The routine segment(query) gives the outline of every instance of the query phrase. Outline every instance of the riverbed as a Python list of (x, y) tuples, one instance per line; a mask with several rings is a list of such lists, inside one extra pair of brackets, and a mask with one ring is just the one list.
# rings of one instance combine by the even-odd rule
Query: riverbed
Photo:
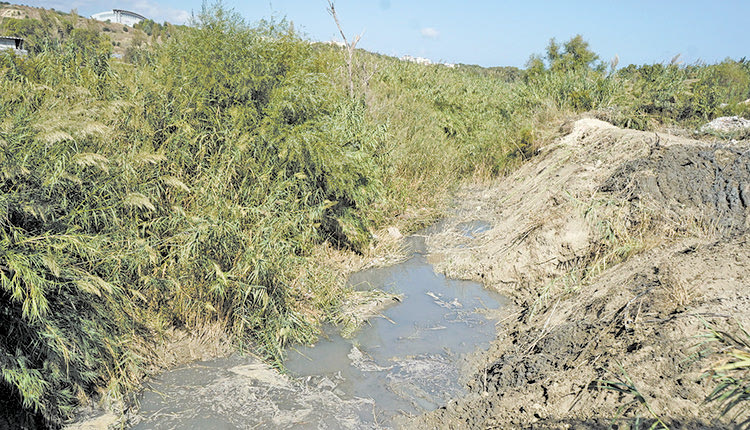
[[(503, 297), (486, 290), (478, 283), (448, 279), (434, 271), (426, 258), (424, 240), (429, 231), (405, 239), (411, 258), (394, 266), (371, 269), (352, 275), (349, 280), (350, 287), (360, 290), (377, 289), (401, 297), (349, 337), (343, 338), (335, 326), (325, 327), (320, 340), (314, 345), (289, 347), (282, 374), (252, 357), (234, 355), (226, 358), (196, 363), (166, 372), (151, 382), (140, 398), (140, 412), (131, 420), (133, 429), (351, 428), (391, 428), (403, 419), (435, 409), (464, 393), (464, 384), (472, 369), (468, 357), (486, 347), (495, 336), (498, 310), (503, 306)], [(458, 227), (469, 240), (490, 228), (486, 223), (475, 221)]]

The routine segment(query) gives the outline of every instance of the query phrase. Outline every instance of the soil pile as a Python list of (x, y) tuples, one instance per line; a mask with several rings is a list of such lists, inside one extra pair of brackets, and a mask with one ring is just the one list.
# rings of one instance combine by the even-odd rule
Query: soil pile
[[(750, 302), (745, 285), (750, 277), (750, 248), (747, 241), (750, 195), (750, 154), (747, 143), (711, 144), (674, 136), (620, 129), (590, 118), (566, 125), (565, 135), (522, 168), (493, 188), (479, 187), (466, 190), (452, 228), (428, 241), (435, 265), (450, 276), (477, 280), (513, 299), (516, 305), (500, 328), (498, 339), (478, 366), (469, 395), (409, 424), (424, 428), (584, 428), (649, 426), (659, 420), (671, 428), (725, 428), (748, 417), (739, 407), (721, 417), (720, 402), (704, 402), (717, 384), (706, 372), (721, 359), (722, 342), (707, 342), (708, 329), (741, 335), (740, 326), (750, 327)], [(482, 220), (493, 227), (468, 239), (458, 226), (468, 220)]]
[(650, 199), (656, 201), (659, 206), (675, 211), (691, 210), (708, 223), (714, 223), (722, 234), (741, 233), (748, 229), (747, 207), (750, 202), (750, 183), (748, 177), (750, 170), (750, 159), (747, 154), (747, 149), (730, 146), (714, 147), (709, 148), (681, 145), (667, 147), (656, 145), (647, 157), (623, 163), (603, 185), (600, 191), (623, 194), (628, 200), (641, 199)]

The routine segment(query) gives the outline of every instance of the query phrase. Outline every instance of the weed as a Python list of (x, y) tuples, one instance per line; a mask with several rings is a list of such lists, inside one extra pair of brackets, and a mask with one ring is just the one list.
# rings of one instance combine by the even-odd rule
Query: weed
[(740, 324), (733, 333), (714, 328), (704, 321), (707, 330), (704, 343), (715, 345), (712, 356), (716, 359), (705, 374), (717, 383), (716, 388), (706, 397), (706, 403), (717, 403), (720, 407), (722, 416), (731, 415), (730, 420), (740, 428), (747, 428), (750, 424), (750, 408), (747, 404), (750, 400), (750, 334)]
[(597, 386), (601, 389), (605, 389), (634, 397), (631, 403), (621, 406), (617, 414), (619, 417), (623, 411), (633, 403), (643, 405), (651, 415), (655, 421), (650, 427), (650, 429), (662, 428), (668, 430), (667, 426), (656, 413), (644, 395), (638, 389), (635, 384), (622, 366), (618, 363), (619, 373), (611, 372), (614, 380), (607, 380), (601, 379), (597, 381)]

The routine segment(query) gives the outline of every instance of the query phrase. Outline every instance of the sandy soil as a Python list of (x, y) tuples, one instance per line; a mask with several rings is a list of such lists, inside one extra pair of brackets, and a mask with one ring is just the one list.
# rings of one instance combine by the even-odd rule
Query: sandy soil
[(452, 277), (477, 280), (511, 298), (515, 305), (510, 307), (492, 348), (478, 361), (470, 395), (404, 425), (411, 428), (649, 428), (659, 417), (668, 428), (723, 428), (740, 425), (747, 413), (721, 415), (720, 405), (704, 401), (717, 384), (705, 372), (723, 356), (712, 352), (723, 347), (719, 342), (706, 342), (707, 326), (736, 334), (739, 326), (750, 327), (750, 300), (746, 291), (750, 272), (750, 247), (747, 242), (750, 196), (750, 161), (747, 143), (707, 143), (664, 134), (624, 130), (594, 119), (583, 119), (564, 125), (564, 135), (518, 171), (494, 185), (467, 188), (460, 197), (454, 225), (471, 220), (488, 221), (493, 227), (470, 240), (455, 227), (427, 240), (435, 267)]

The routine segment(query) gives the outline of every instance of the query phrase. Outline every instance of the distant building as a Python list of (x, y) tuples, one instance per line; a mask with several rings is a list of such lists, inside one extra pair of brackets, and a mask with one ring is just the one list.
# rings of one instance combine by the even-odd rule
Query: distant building
[(16, 37), (0, 36), (0, 51), (11, 50), (15, 51), (17, 53), (24, 54), (28, 53), (23, 48), (24, 39)]
[(323, 42), (336, 47), (344, 48), (346, 47), (346, 43), (339, 41), (333, 40), (329, 40), (331, 41)]
[(92, 15), (91, 18), (100, 21), (109, 21), (113, 23), (117, 23), (129, 26), (133, 26), (138, 23), (146, 19), (144, 16), (130, 11), (119, 9), (112, 9), (114, 10), (99, 13)]
[(456, 68), (458, 65), (451, 63), (434, 63), (429, 59), (421, 57), (414, 57), (410, 55), (405, 55), (399, 58), (402, 61), (406, 61), (411, 62), (422, 65), (429, 65), (436, 64), (444, 66), (450, 68)]
[(432, 61), (426, 58), (420, 57), (414, 57), (409, 55), (405, 55), (400, 58), (400, 60), (405, 61), (416, 63), (422, 65), (431, 65)]

